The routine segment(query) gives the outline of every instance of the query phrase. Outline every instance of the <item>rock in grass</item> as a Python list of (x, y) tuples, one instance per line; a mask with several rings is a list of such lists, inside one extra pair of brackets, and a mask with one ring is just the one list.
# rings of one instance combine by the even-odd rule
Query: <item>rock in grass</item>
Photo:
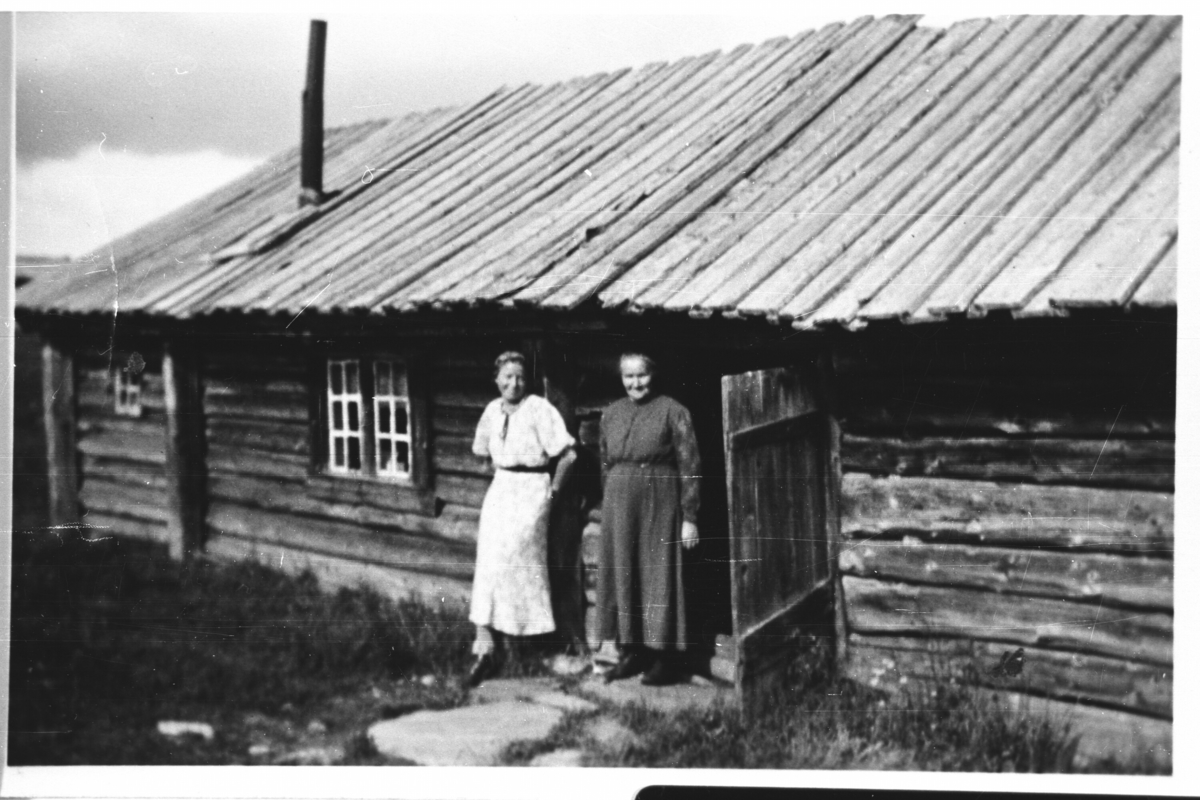
[(209, 741), (213, 740), (215, 733), (213, 727), (207, 723), (187, 721), (159, 721), (156, 728), (160, 734), (171, 737), (179, 737), (189, 735), (198, 735)]
[(306, 729), (308, 733), (316, 735), (327, 733), (327, 726), (322, 721), (313, 719), (308, 725)]
[(593, 665), (590, 656), (574, 656), (563, 654), (559, 654), (547, 660), (546, 665), (553, 674), (566, 677), (580, 675), (590, 671)]
[(421, 677), (420, 680), (421, 685), (428, 687), (432, 687), (436, 685), (437, 681), (436, 677), (432, 674), (428, 674)]
[(248, 748), (248, 755), (255, 757), (260, 757), (268, 755), (271, 751), (271, 746), (268, 744), (260, 743), (252, 745)]
[(555, 691), (536, 694), (530, 697), (531, 702), (542, 704), (570, 712), (591, 712), (597, 710), (598, 706), (594, 703), (583, 698)]
[(641, 745), (641, 740), (633, 731), (614, 719), (607, 717), (600, 717), (589, 722), (584, 728), (585, 734), (594, 740), (600, 746), (611, 751), (622, 751)]
[(420, 764), (446, 766), (484, 766), (494, 764), (507, 746), (516, 741), (544, 739), (564, 713), (546, 705), (510, 700), (439, 711), (419, 711), (403, 717), (374, 724), (367, 730), (370, 740), (382, 755)]
[(345, 759), (345, 749), (340, 746), (329, 746), (327, 747), (310, 747), (288, 752), (275, 759), (273, 763), (279, 765), (328, 766), (338, 763)]
[(530, 762), (529, 766), (550, 767), (577, 767), (584, 766), (585, 753), (581, 750), (575, 749), (564, 749), (542, 754), (533, 758)]

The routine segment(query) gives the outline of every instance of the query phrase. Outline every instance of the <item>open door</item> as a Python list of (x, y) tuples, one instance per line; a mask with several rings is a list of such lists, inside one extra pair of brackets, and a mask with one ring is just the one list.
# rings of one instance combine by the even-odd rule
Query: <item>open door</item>
[(835, 435), (822, 360), (815, 359), (802, 365), (724, 376), (722, 382), (729, 517), (733, 632), (736, 649), (736, 684), (742, 708), (753, 708), (785, 685), (789, 666), (795, 661), (802, 633), (811, 623), (812, 600), (827, 589), (832, 595), (838, 525)]

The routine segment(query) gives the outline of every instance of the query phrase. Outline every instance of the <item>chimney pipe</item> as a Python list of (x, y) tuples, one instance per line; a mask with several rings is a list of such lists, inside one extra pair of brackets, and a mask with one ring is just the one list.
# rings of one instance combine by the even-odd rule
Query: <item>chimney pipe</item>
[(306, 84), (302, 97), (301, 178), (300, 206), (319, 205), (324, 198), (323, 187), (323, 91), (326, 33), (327, 23), (322, 20), (311, 20)]

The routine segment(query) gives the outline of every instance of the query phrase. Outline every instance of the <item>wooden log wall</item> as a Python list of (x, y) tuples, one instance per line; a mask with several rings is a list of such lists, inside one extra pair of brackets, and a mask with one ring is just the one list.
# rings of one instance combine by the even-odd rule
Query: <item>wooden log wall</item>
[[(92, 527), (91, 536), (126, 535), (167, 544), (167, 516), (166, 437), (161, 352), (147, 345), (137, 351), (145, 362), (141, 380), (141, 415), (137, 417), (119, 416), (114, 409), (112, 369), (121, 369), (126, 364), (110, 363), (109, 354), (85, 350), (76, 353), (77, 421), (76, 436), (82, 475), (79, 496), (83, 511), (83, 521)], [(120, 357), (128, 358), (130, 352), (120, 351)]]
[[(914, 328), (875, 338), (863, 333), (842, 342), (835, 357), (843, 465), (840, 568), (848, 630), (848, 668), (854, 677), (881, 686), (956, 676), (1004, 692), (1037, 696), (1052, 704), (1084, 704), (1096, 713), (1123, 714), (1153, 739), (1170, 738), (1173, 667), (1174, 330), (1091, 328), (1016, 324), (1002, 335)], [(1002, 656), (1023, 647), (1023, 670), (1012, 676), (998, 669)]]
[(431, 391), (431, 453), (435, 504), (430, 508), (415, 499), (413, 490), (384, 481), (329, 476), (312, 465), (309, 413), (311, 373), (310, 354), (300, 345), (209, 350), (204, 368), (209, 508), (207, 552), (217, 557), (254, 558), (286, 571), (309, 569), (334, 586), (367, 583), (397, 598), (414, 594), (433, 601), (464, 602), (469, 598), (479, 509), (491, 477), (488, 466), (470, 452), (474, 429), (486, 404), (496, 395), (491, 376), (495, 345), (457, 346), (426, 351)]

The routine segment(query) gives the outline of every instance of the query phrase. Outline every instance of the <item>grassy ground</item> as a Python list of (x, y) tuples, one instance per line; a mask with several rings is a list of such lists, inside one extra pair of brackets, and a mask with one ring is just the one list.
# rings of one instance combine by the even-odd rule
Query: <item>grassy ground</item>
[[(1000, 708), (956, 685), (933, 693), (890, 696), (846, 680), (823, 679), (746, 719), (734, 707), (693, 708), (667, 715), (642, 705), (604, 706), (597, 712), (570, 714), (544, 741), (515, 743), (504, 756), (506, 764), (523, 764), (539, 754), (564, 749), (582, 749), (590, 766), (679, 768), (686, 767), (731, 768), (1060, 772), (1071, 771), (1075, 739), (1064, 722)], [(613, 717), (634, 734), (608, 743), (596, 741), (591, 724), (601, 715)]]
[[(471, 627), (461, 616), (413, 603), (395, 605), (366, 590), (323, 595), (312, 578), (291, 579), (254, 565), (222, 566), (200, 563), (183, 573), (152, 545), (113, 539), (88, 543), (73, 533), (40, 533), (15, 536), (9, 760), (13, 764), (194, 764), (270, 762), (288, 745), (342, 747), (346, 763), (381, 763), (361, 739), (365, 723), (415, 707), (448, 707), (463, 700), (456, 678), (464, 665)], [(215, 738), (169, 739), (155, 729), (160, 720), (204, 721), (215, 726)], [(247, 754), (252, 745), (269, 741), (276, 744), (256, 758)]]
[[(200, 562), (183, 571), (154, 546), (126, 540), (86, 541), (73, 532), (18, 534), (15, 538), (9, 764), (146, 764), (387, 763), (364, 736), (369, 723), (421, 708), (449, 708), (467, 700), (460, 683), (474, 629), (459, 613), (429, 608), (417, 603), (392, 603), (367, 590), (323, 594), (312, 577), (290, 578), (255, 565), (219, 566)], [(1070, 771), (1075, 737), (1062, 721), (1006, 709), (955, 684), (892, 697), (811, 669), (799, 676), (801, 689), (748, 720), (724, 706), (666, 714), (638, 705), (603, 705), (595, 712), (568, 714), (546, 740), (510, 746), (504, 763), (524, 764), (541, 753), (570, 748), (583, 749), (586, 763), (599, 766)], [(162, 720), (199, 721), (214, 726), (214, 738), (167, 738), (156, 731)], [(509, 676), (544, 673), (538, 647), (525, 644), (506, 668)], [(615, 741), (597, 741), (593, 726), (599, 717), (611, 717), (633, 734)]]

